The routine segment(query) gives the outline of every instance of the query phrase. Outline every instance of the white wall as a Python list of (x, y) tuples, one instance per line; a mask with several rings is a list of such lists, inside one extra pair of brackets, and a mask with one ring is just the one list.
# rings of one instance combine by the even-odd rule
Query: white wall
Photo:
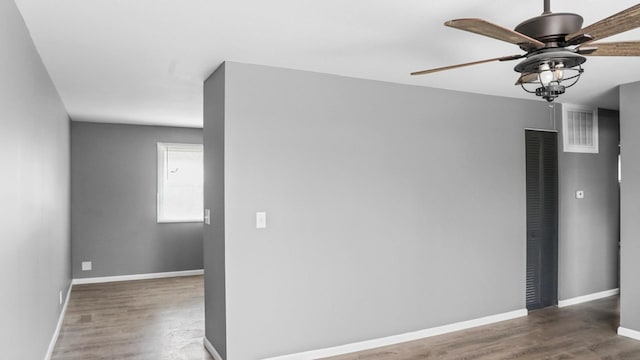
[(204, 207), (211, 211), (211, 224), (204, 226), (204, 250), (205, 282), (205, 337), (214, 347), (220, 356), (227, 358), (226, 300), (225, 225), (225, 134), (225, 64), (222, 64), (207, 80), (204, 85), (204, 116), (205, 120), (204, 135), (206, 142), (204, 149)]
[[(206, 321), (226, 321), (226, 358), (231, 360), (269, 357), (388, 336), (525, 308), (525, 128), (552, 128), (548, 106), (545, 102), (517, 100), (431, 89), (244, 64), (225, 63), (223, 98), (223, 120), (206, 115), (213, 101), (205, 101), (205, 148), (209, 145), (208, 126), (224, 121), (224, 214), (224, 230), (226, 318), (206, 316)], [(255, 229), (255, 211), (267, 211), (268, 229)], [(215, 169), (218, 164), (205, 160), (205, 168)], [(205, 253), (205, 267), (215, 261)], [(205, 228), (205, 245), (211, 241)]]
[(638, 138), (640, 134), (640, 121), (637, 120), (640, 113), (640, 82), (620, 86), (620, 120), (622, 173), (621, 192), (621, 307), (620, 327), (640, 332), (640, 288), (638, 281), (640, 277), (640, 236), (640, 205), (640, 142)]
[[(617, 164), (619, 148), (619, 113), (615, 111), (600, 109), (599, 114), (599, 153), (563, 153), (562, 133), (559, 134), (559, 245), (558, 294), (559, 300), (565, 300), (613, 289), (618, 288), (618, 243), (620, 239), (620, 203), (619, 186), (617, 178)], [(576, 199), (575, 192), (580, 189), (585, 192), (585, 199)], [(560, 119), (557, 126), (561, 128)]]
[[(126, 275), (203, 269), (202, 242), (202, 223), (157, 223), (157, 142), (202, 144), (202, 129), (153, 126), (109, 124), (73, 121), (71, 126), (72, 192), (72, 269), (74, 278)], [(82, 271), (81, 266), (82, 261), (92, 261), (92, 271)]]
[(33, 44), (24, 22), (13, 1), (0, 1), (0, 65), (0, 126), (4, 152), (0, 158), (0, 242), (0, 282), (3, 294), (0, 298), (0, 349), (2, 359), (44, 359), (62, 307), (59, 303), (59, 291), (66, 295), (70, 284), (69, 175), (69, 120), (60, 98)]

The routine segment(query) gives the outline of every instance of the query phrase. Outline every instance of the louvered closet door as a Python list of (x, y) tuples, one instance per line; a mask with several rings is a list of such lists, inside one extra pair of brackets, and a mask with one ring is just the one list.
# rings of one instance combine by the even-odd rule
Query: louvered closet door
[(541, 308), (557, 304), (557, 233), (558, 205), (557, 154), (557, 134), (553, 132), (526, 130), (526, 171), (527, 225), (526, 304), (529, 310)]

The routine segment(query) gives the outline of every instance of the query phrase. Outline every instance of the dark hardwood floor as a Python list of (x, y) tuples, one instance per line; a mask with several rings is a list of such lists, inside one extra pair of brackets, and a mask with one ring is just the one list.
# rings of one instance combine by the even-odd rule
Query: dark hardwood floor
[(511, 320), (472, 329), (351, 354), (327, 358), (333, 360), (351, 360), (382, 359), (407, 360), (430, 359), (455, 360), (486, 359), (512, 359), (525, 360), (553, 359), (608, 360), (619, 359), (640, 360), (640, 342), (616, 335), (619, 319), (619, 297), (615, 296), (565, 308), (552, 307), (530, 312), (528, 317)]
[[(60, 335), (52, 356), (53, 360), (126, 359), (142, 359), (213, 360), (201, 344), (204, 332), (203, 291), (203, 276), (159, 279), (74, 286)], [(436, 359), (448, 360), (495, 359), (533, 360), (546, 359), (560, 360), (567, 359), (594, 360), (632, 359), (640, 360), (640, 342), (616, 335), (619, 316), (619, 297), (612, 297), (560, 309), (553, 307), (532, 312), (526, 317), (453, 333), (331, 358), (333, 360), (371, 360), (386, 359), (403, 360)]]
[(141, 359), (211, 360), (212, 358), (203, 347), (204, 325), (203, 276), (184, 277), (84, 285), (77, 285), (73, 287), (66, 314), (52, 358), (54, 360), (127, 359)]

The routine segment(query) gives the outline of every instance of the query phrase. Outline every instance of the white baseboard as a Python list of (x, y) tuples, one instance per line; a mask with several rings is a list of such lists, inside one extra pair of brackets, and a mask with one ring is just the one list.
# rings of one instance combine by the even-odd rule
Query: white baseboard
[(207, 351), (212, 355), (215, 360), (223, 360), (223, 359), (219, 354), (212, 344), (209, 341), (206, 337), (203, 337), (203, 344)]
[(65, 299), (63, 306), (61, 310), (57, 324), (46, 354), (45, 356), (45, 360), (50, 360), (54, 349), (57, 342), (66, 312), (73, 284), (71, 283), (69, 286)]
[(558, 300), (558, 307), (564, 307), (574, 305), (591, 301), (617, 295), (620, 293), (619, 288), (614, 288), (616, 289), (612, 289), (596, 293), (586, 295), (565, 300)]
[(72, 283), (75, 285), (86, 284), (102, 283), (109, 282), (114, 282), (149, 279), (154, 279), (172, 277), (191, 276), (204, 274), (204, 269), (199, 269), (197, 270), (178, 271), (170, 272), (150, 273), (129, 275), (115, 276), (110, 276), (87, 278), (79, 278), (73, 279)]
[(528, 311), (524, 309), (514, 311), (451, 324), (388, 337), (370, 340), (328, 348), (274, 357), (264, 360), (306, 360), (339, 355), (381, 347), (434, 336), (485, 325), (526, 316), (528, 315)]
[(627, 337), (632, 339), (639, 340), (640, 340), (640, 332), (622, 327), (619, 327), (618, 330), (618, 335)]

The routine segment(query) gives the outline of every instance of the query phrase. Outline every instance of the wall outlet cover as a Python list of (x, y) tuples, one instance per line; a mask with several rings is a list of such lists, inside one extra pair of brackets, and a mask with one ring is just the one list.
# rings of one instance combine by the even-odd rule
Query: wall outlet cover
[(59, 304), (62, 305), (63, 301), (63, 296), (62, 291), (59, 291)]
[(83, 261), (82, 264), (82, 271), (88, 271), (92, 270), (92, 262), (90, 261)]
[(256, 212), (256, 228), (258, 229), (262, 229), (266, 228), (266, 212)]

